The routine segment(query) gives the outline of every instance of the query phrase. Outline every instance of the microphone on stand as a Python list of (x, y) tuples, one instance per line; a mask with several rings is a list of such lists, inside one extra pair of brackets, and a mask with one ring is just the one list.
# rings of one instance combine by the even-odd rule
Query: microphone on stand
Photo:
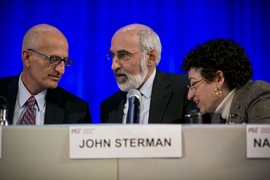
[(0, 126), (8, 126), (7, 111), (7, 101), (4, 96), (0, 96)]
[(140, 105), (141, 95), (140, 91), (139, 91), (135, 89), (130, 89), (127, 95), (128, 101), (128, 110), (126, 122), (128, 124), (139, 123), (140, 111)]

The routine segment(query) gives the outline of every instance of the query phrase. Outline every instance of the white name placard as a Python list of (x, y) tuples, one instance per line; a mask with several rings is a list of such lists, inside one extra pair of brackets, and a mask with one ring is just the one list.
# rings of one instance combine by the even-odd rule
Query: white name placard
[(70, 157), (72, 159), (105, 158), (178, 158), (182, 157), (182, 125), (147, 125), (105, 125), (83, 126), (70, 126), (69, 133)]
[(247, 158), (270, 158), (270, 125), (248, 125), (246, 126), (247, 142)]

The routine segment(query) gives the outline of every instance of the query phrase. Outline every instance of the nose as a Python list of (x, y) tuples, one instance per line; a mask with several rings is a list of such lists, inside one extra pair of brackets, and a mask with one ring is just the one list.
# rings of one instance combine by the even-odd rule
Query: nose
[(120, 61), (115, 55), (112, 60), (112, 61), (111, 69), (114, 71), (117, 69), (122, 67), (121, 61)]
[(188, 95), (187, 96), (188, 100), (192, 100), (194, 97), (194, 93), (192, 91), (188, 90)]
[(55, 70), (62, 75), (63, 73), (64, 75), (65, 69), (65, 64), (63, 60), (60, 64), (55, 67)]

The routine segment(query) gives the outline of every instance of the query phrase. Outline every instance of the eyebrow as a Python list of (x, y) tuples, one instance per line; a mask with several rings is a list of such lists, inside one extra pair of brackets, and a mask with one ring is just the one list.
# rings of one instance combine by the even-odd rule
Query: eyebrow
[[(130, 52), (124, 49), (120, 50), (119, 50), (115, 53), (126, 53), (130, 54)], [(113, 50), (109, 50), (110, 53), (113, 54), (115, 54), (111, 51)]]

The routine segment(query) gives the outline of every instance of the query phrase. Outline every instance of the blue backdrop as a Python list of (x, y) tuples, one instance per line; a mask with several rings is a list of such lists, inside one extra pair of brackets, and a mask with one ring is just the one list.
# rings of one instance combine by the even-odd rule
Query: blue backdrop
[(118, 90), (111, 68), (110, 62), (106, 60), (105, 54), (109, 51), (111, 37), (117, 29), (125, 25), (133, 23), (141, 23), (150, 26), (159, 34), (163, 47), (159, 69), (169, 72), (181, 73), (180, 65), (186, 53), (197, 44), (219, 36), (235, 40), (246, 48), (247, 53), (251, 60), (255, 72), (253, 79), (259, 79), (270, 81), (269, 41), (270, 37), (270, 1), (266, 0), (106, 0), (1, 0), (0, 5), (0, 45), (1, 49), (0, 58), (0, 77), (19, 74), (22, 70), (21, 55), (21, 49), (22, 39), (26, 31), (31, 27), (40, 23), (47, 23), (57, 27), (65, 34), (69, 41), (70, 48), (69, 55), (74, 61), (73, 65), (67, 69), (60, 82), (61, 86), (85, 100), (89, 103), (94, 124), (100, 122), (99, 109), (101, 101)]

